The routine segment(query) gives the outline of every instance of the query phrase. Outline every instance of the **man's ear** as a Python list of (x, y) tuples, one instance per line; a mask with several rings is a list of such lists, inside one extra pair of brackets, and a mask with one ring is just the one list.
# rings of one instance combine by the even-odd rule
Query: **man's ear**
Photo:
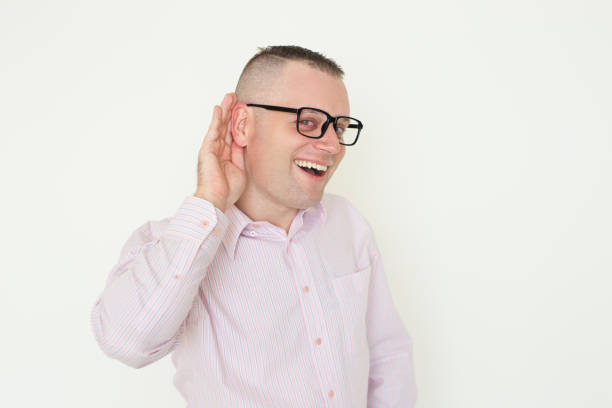
[(243, 147), (247, 145), (248, 137), (250, 130), (248, 126), (250, 123), (251, 118), (249, 118), (247, 107), (244, 103), (238, 103), (232, 108), (231, 117), (231, 132), (233, 140), (240, 146)]

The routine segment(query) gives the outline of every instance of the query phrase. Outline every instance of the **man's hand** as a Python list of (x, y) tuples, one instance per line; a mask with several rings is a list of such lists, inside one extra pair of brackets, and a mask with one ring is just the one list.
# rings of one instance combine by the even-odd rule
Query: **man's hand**
[(198, 161), (198, 174), (197, 189), (194, 196), (207, 200), (224, 212), (236, 202), (246, 187), (246, 173), (244, 167), (244, 148), (236, 144), (231, 133), (231, 111), (236, 102), (237, 98), (235, 93), (227, 93), (220, 106), (216, 105), (213, 110), (213, 115), (210, 125), (199, 152)]

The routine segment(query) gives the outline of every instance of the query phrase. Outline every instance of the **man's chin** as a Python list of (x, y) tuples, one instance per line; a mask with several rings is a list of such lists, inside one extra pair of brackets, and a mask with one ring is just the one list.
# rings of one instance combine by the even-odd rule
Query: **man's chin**
[(321, 200), (322, 199), (323, 191), (320, 191), (322, 192), (318, 194), (313, 196), (314, 195), (307, 196), (298, 203), (298, 209), (305, 209), (310, 208), (317, 205)]

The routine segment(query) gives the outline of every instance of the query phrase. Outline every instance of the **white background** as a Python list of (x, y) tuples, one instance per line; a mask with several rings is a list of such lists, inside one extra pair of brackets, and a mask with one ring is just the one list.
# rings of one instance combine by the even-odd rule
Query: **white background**
[(612, 80), (612, 8), (608, 1), (422, 1), (409, 3), (305, 1), (299, 2), (6, 1), (0, 0), (0, 201), (2, 221), (0, 299), (2, 357), (0, 407), (177, 407), (186, 405), (172, 383), (174, 370), (169, 356), (138, 371), (106, 357), (96, 346), (89, 323), (89, 313), (129, 233), (148, 220), (172, 216), (185, 197), (195, 191), (197, 154), (214, 106), (234, 87), (243, 65), (262, 45), (299, 44), (332, 57), (345, 69), (352, 113), (366, 123), (358, 144), (349, 151), (327, 190), (347, 197), (361, 210), (375, 230), (394, 300), (413, 340), (420, 408), (612, 407), (611, 343), (612, 231)]

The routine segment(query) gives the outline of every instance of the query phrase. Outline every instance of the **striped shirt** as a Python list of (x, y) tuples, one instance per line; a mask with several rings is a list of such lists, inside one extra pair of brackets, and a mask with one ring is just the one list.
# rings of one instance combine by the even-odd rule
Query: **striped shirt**
[(104, 290), (93, 306), (91, 320), (94, 337), (105, 354), (135, 368), (146, 366), (171, 352), (176, 371), (174, 383), (190, 407), (382, 407), (413, 407), (416, 397), (411, 340), (394, 306), (372, 230), (367, 222), (347, 200), (327, 192), (316, 206), (298, 212), (288, 232), (265, 221), (254, 222), (234, 205), (225, 214), (209, 202), (194, 196), (187, 196), (173, 217), (145, 223), (134, 232), (124, 245), (117, 264), (110, 271)]

